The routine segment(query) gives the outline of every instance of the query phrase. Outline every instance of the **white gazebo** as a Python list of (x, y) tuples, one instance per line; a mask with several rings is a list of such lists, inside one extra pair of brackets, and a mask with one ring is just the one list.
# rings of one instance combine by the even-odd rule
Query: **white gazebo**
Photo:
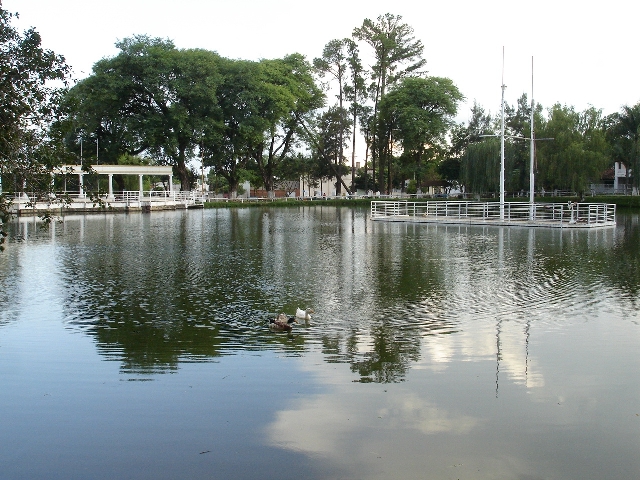
[[(161, 176), (169, 176), (169, 192), (172, 193), (173, 189), (173, 171), (171, 166), (154, 166), (132, 165), (103, 165), (91, 165), (91, 173), (108, 176), (108, 193), (107, 200), (110, 201), (114, 199), (113, 186), (113, 175), (139, 175), (139, 187), (140, 197), (142, 197), (143, 189), (143, 178), (145, 175), (150, 176), (154, 175)], [(57, 169), (56, 173), (61, 174), (74, 174), (79, 176), (79, 198), (85, 198), (83, 176), (90, 173), (84, 170), (80, 165), (63, 165)]]

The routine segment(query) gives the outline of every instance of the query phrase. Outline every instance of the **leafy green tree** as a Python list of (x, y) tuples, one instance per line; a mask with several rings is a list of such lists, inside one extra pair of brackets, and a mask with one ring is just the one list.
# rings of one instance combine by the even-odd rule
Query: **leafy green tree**
[[(500, 152), (499, 143), (494, 143), (496, 132), (500, 130), (500, 119), (485, 113), (485, 109), (474, 102), (468, 124), (456, 125), (451, 131), (451, 147), (447, 157), (450, 162), (460, 161), (460, 171), (459, 183), (465, 187), (469, 193), (495, 192), (499, 187), (499, 178)], [(527, 95), (523, 94), (518, 100), (515, 107), (505, 104), (505, 189), (515, 192), (529, 189), (529, 180), (530, 145), (528, 141), (531, 134), (530, 120), (531, 108), (527, 100)], [(538, 104), (534, 113), (537, 129), (545, 124), (542, 114), (542, 107)], [(490, 135), (494, 139), (486, 139)]]
[[(405, 78), (390, 90), (380, 104), (380, 130), (388, 135), (383, 142), (385, 146), (392, 145), (395, 138), (403, 152), (402, 158), (409, 163), (411, 169), (417, 172), (421, 171), (423, 163), (437, 158), (445, 149), (447, 140), (446, 135), (453, 123), (453, 118), (457, 112), (457, 105), (464, 97), (450, 79), (439, 77), (429, 77), (425, 78)], [(391, 172), (388, 168), (387, 190), (391, 190)], [(390, 153), (382, 149), (385, 156)], [(420, 186), (420, 177), (418, 177), (418, 186)]]
[(633, 182), (636, 187), (640, 186), (640, 175), (636, 174), (640, 171), (640, 102), (633, 107), (623, 106), (622, 111), (611, 115), (609, 119), (609, 125), (607, 130), (608, 136), (612, 146), (612, 156), (614, 161), (622, 162), (626, 167), (628, 177), (630, 171), (633, 172)]
[(255, 108), (252, 113), (260, 123), (260, 135), (255, 135), (247, 148), (250, 157), (256, 162), (267, 192), (273, 192), (275, 173), (279, 163), (289, 156), (304, 136), (304, 126), (316, 110), (324, 105), (324, 95), (313, 79), (311, 65), (299, 54), (291, 54), (282, 59), (264, 60), (260, 61), (256, 76), (255, 91), (256, 97)]
[(469, 189), (470, 174), (472, 169), (470, 165), (464, 164), (472, 158), (476, 158), (476, 156), (468, 157), (466, 156), (468, 148), (472, 145), (483, 141), (485, 135), (492, 135), (494, 131), (494, 120), (490, 114), (485, 112), (484, 108), (474, 101), (471, 111), (470, 119), (466, 122), (458, 124), (452, 126), (449, 133), (450, 141), (449, 150), (444, 160), (439, 166), (439, 172), (442, 177), (452, 183)]
[(315, 69), (319, 74), (321, 78), (328, 75), (337, 81), (338, 87), (337, 98), (339, 107), (344, 109), (345, 91), (345, 84), (348, 71), (348, 54), (347, 49), (350, 39), (334, 39), (327, 43), (324, 48), (322, 56), (314, 59), (313, 64)]
[[(506, 140), (505, 150), (505, 188), (510, 191), (519, 191), (527, 188), (529, 175), (530, 144), (524, 139), (530, 137), (530, 127), (531, 109), (530, 104), (527, 100), (527, 94), (523, 93), (518, 99), (515, 108), (505, 103), (505, 133), (508, 137)], [(510, 155), (506, 155), (507, 148)]]
[[(371, 77), (372, 83), (369, 88), (374, 105), (369, 128), (373, 167), (375, 178), (376, 161), (387, 147), (382, 140), (386, 133), (376, 130), (382, 125), (378, 120), (380, 103), (386, 94), (388, 88), (404, 77), (422, 75), (426, 61), (422, 57), (424, 47), (421, 41), (415, 39), (412, 27), (402, 22), (402, 18), (388, 13), (378, 17), (376, 22), (365, 18), (361, 27), (353, 29), (353, 37), (368, 44), (373, 50), (375, 61), (371, 70)], [(384, 169), (381, 163), (379, 170), (380, 185), (384, 185)], [(387, 157), (390, 162), (392, 157)]]
[(18, 183), (10, 186), (19, 191), (25, 183), (29, 189), (37, 193), (48, 194), (51, 184), (49, 174), (52, 165), (58, 162), (57, 138), (48, 135), (50, 125), (58, 113), (59, 98), (69, 76), (69, 69), (63, 56), (42, 48), (40, 34), (32, 28), (21, 33), (11, 25), (11, 20), (18, 15), (9, 12), (0, 6), (0, 251), (6, 234), (1, 228), (9, 217), (9, 203), (3, 192), (3, 179), (16, 178)]
[[(220, 82), (217, 88), (218, 104), (221, 110), (222, 126), (219, 135), (207, 137), (202, 145), (202, 152), (206, 165), (211, 166), (214, 173), (225, 178), (232, 197), (236, 196), (239, 183), (243, 178), (243, 172), (247, 171), (252, 146), (259, 144), (264, 140), (264, 134), (268, 124), (266, 119), (261, 115), (262, 89), (259, 77), (259, 66), (258, 62), (220, 58), (219, 63)], [(259, 175), (255, 162), (255, 172)]]
[[(316, 58), (313, 63), (316, 70), (322, 78), (328, 74), (334, 78), (338, 85), (338, 90), (337, 97), (338, 101), (337, 108), (330, 114), (333, 118), (337, 114), (344, 116), (348, 113), (344, 107), (345, 100), (346, 78), (348, 73), (349, 63), (349, 53), (348, 48), (354, 42), (349, 39), (343, 39), (339, 40), (333, 40), (326, 44), (322, 57)], [(336, 132), (340, 137), (336, 139), (339, 151), (335, 155), (331, 154), (337, 168), (336, 171), (343, 171), (342, 164), (344, 160), (344, 150), (345, 146), (344, 137), (345, 130), (339, 127)], [(341, 189), (341, 183), (339, 178), (336, 178), (336, 193), (340, 195)], [(339, 119), (338, 124), (344, 125), (344, 119)]]
[(469, 144), (460, 158), (460, 183), (465, 186), (466, 192), (474, 192), (478, 194), (485, 192), (495, 192), (499, 189), (500, 149), (500, 139), (493, 137)]
[(553, 141), (541, 143), (537, 148), (539, 178), (542, 185), (547, 189), (569, 189), (576, 192), (584, 192), (590, 182), (598, 181), (602, 173), (608, 165), (610, 160), (608, 143), (606, 137), (605, 126), (601, 111), (592, 107), (582, 112), (576, 112), (574, 108), (555, 104), (549, 111), (548, 121), (538, 129), (540, 136), (553, 138)]
[(460, 186), (460, 175), (461, 163), (459, 158), (446, 157), (438, 164), (437, 169), (438, 175), (443, 179), (448, 181), (452, 185), (456, 187)]
[(73, 117), (71, 135), (78, 131), (95, 135), (104, 150), (103, 159), (113, 163), (123, 154), (146, 154), (153, 157), (159, 162), (173, 165), (184, 189), (190, 189), (190, 177), (187, 164), (205, 139), (219, 135), (221, 127), (220, 110), (217, 103), (216, 89), (219, 82), (218, 65), (220, 57), (215, 53), (200, 49), (178, 50), (171, 41), (143, 36), (136, 36), (116, 43), (121, 52), (117, 56), (101, 60), (94, 65), (93, 74), (70, 90), (68, 100)]
[(351, 135), (352, 145), (351, 143), (352, 182), (351, 191), (355, 193), (355, 168), (356, 140), (358, 129), (358, 119), (366, 116), (368, 107), (364, 103), (366, 97), (365, 72), (359, 54), (358, 44), (352, 40), (347, 40), (347, 47), (350, 82), (345, 87), (345, 95), (350, 104), (349, 110), (351, 114), (352, 131)]
[(328, 178), (332, 177), (336, 178), (336, 194), (340, 194), (342, 178), (347, 172), (343, 152), (349, 137), (350, 123), (348, 116), (348, 112), (344, 109), (336, 106), (330, 108), (319, 116), (316, 123), (318, 132), (312, 142), (315, 148), (313, 148), (313, 157), (318, 168), (317, 177)]
[[(61, 81), (66, 84), (69, 74), (69, 68), (66, 64), (64, 57), (41, 47), (41, 38), (38, 32), (33, 28), (21, 33), (11, 26), (11, 19), (18, 16), (3, 9), (0, 4), (0, 158), (3, 162), (3, 170), (7, 171), (13, 166), (18, 166), (20, 162), (26, 162), (42, 143), (50, 140), (46, 135), (48, 127), (57, 114), (59, 98), (63, 89), (53, 81)], [(41, 156), (46, 152), (40, 151)]]
[(467, 123), (463, 123), (452, 126), (450, 130), (450, 147), (448, 156), (451, 158), (460, 158), (469, 144), (476, 143), (482, 141), (484, 135), (490, 135), (494, 133), (494, 120), (490, 114), (485, 112), (484, 108), (474, 101), (471, 111), (471, 116)]

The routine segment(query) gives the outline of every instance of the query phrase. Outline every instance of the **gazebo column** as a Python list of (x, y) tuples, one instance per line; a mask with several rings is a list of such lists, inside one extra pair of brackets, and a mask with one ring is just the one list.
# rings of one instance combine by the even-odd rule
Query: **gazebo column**
[(113, 174), (108, 174), (108, 193), (107, 200), (109, 201), (113, 201), (115, 198), (113, 192), (113, 187), (112, 182), (113, 178)]
[(139, 174), (139, 199), (142, 200), (143, 196), (143, 175), (141, 174)]
[(172, 198), (173, 196), (173, 175), (169, 175), (169, 193)]
[(79, 178), (79, 191), (78, 198), (85, 198), (84, 188), (83, 179), (84, 174), (82, 173), (80, 173), (78, 174)]

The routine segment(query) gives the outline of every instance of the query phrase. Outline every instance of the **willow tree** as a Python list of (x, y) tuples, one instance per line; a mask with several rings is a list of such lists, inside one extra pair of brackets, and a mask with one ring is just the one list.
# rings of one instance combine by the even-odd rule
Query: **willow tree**
[(539, 136), (553, 138), (553, 141), (540, 143), (537, 147), (538, 173), (539, 183), (548, 189), (569, 189), (576, 192), (584, 192), (590, 182), (598, 181), (602, 173), (609, 164), (609, 147), (606, 137), (604, 121), (601, 110), (592, 107), (582, 112), (578, 112), (572, 107), (556, 104), (550, 109), (547, 122), (538, 128)]
[(496, 192), (499, 187), (500, 165), (500, 140), (494, 137), (485, 139), (481, 141), (469, 144), (460, 158), (460, 182), (465, 188), (467, 192), (472, 192), (479, 194), (486, 192)]
[[(401, 79), (410, 76), (421, 76), (426, 62), (422, 57), (424, 47), (422, 41), (415, 39), (413, 28), (402, 22), (402, 16), (397, 16), (388, 13), (378, 17), (376, 21), (365, 19), (362, 26), (353, 30), (353, 37), (357, 40), (365, 42), (372, 48), (375, 61), (371, 68), (370, 76), (372, 81), (369, 88), (370, 95), (374, 105), (370, 129), (371, 134), (370, 138), (374, 173), (375, 178), (375, 165), (376, 159), (380, 159), (384, 146), (381, 140), (381, 133), (376, 129), (380, 124), (378, 119), (380, 103), (385, 96), (389, 87), (393, 85)], [(380, 185), (384, 185), (384, 167), (380, 163), (379, 174)]]

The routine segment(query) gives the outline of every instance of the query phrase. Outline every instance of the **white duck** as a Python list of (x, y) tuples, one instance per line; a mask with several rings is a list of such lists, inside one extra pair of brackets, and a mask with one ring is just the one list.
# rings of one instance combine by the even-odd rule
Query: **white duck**
[(303, 319), (306, 321), (310, 321), (311, 319), (311, 314), (316, 312), (311, 309), (303, 310), (299, 308), (297, 308), (296, 313), (296, 318)]

